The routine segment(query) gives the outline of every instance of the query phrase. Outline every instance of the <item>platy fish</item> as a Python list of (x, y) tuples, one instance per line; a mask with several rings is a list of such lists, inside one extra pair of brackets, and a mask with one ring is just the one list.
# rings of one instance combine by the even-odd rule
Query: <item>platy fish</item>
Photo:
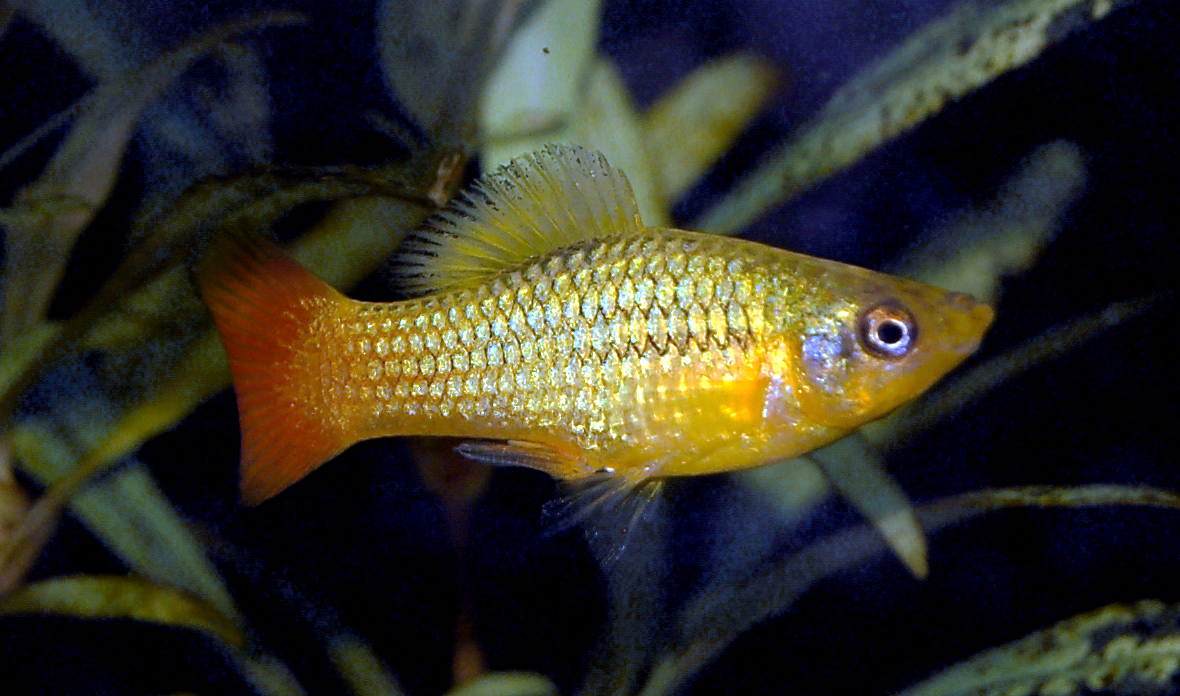
[(623, 491), (665, 477), (725, 472), (762, 465), (809, 452), (886, 413), (922, 392), (976, 349), (994, 311), (968, 296), (868, 270), (737, 239), (642, 225), (629, 183), (600, 153), (579, 147), (550, 146), (493, 171), (408, 237), (401, 250), (397, 274), (412, 299), (388, 303), (355, 302), (331, 288), (267, 241), (235, 234), (199, 268), (198, 283), (225, 345), (237, 394), (242, 436), (242, 491), (246, 503), (265, 501), (360, 439), (398, 435), (470, 437), (458, 450), (479, 461), (530, 466), (572, 483), (606, 476)]

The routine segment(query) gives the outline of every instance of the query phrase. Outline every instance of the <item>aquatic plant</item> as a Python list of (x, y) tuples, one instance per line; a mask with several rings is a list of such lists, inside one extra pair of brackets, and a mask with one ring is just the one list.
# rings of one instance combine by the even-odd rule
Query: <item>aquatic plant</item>
[[(403, 693), (552, 693), (780, 692), (789, 689), (894, 692), (978, 651), (1041, 630), (1026, 642), (981, 654), (910, 693), (1175, 692), (1175, 607), (1176, 565), (1174, 438), (1170, 437), (1174, 245), (1162, 201), (1176, 181), (1174, 16), (1165, 2), (1030, 0), (957, 5), (713, 3), (469, 2), (260, 9), (243, 3), (205, 8), (33, 1), (1, 5), (5, 62), (0, 380), (6, 434), (0, 472), (0, 649), (8, 692)], [(487, 166), (551, 140), (598, 146), (633, 178), (646, 221), (750, 236), (801, 251), (883, 268), (990, 298), (1001, 317), (979, 358), (917, 405), (805, 460), (675, 486), (642, 541), (607, 572), (595, 566), (580, 532), (552, 534), (540, 518), (554, 484), (536, 472), (474, 468), (453, 457), (451, 442), (367, 442), (268, 504), (248, 510), (236, 503), (237, 423), (219, 342), (192, 290), (188, 266), (226, 226), (269, 227), (321, 276), (368, 299), (389, 297), (388, 273), (378, 270), (401, 236), (460, 187), (470, 160)], [(823, 472), (849, 483), (833, 496)]]

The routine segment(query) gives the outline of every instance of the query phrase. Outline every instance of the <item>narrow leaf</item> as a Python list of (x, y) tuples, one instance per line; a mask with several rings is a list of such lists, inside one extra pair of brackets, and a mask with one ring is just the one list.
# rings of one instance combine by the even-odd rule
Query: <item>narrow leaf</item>
[[(231, 616), (237, 612), (221, 580), (204, 555), (203, 548), (141, 467), (134, 464), (70, 496), (96, 473), (126, 458), (146, 439), (174, 425), (204, 399), (228, 385), (229, 375), (219, 340), (211, 330), (182, 266), (173, 266), (120, 299), (119, 304), (86, 326), (72, 348), (103, 352), (106, 357), (99, 375), (71, 352), (52, 364), (54, 373), (70, 374), (54, 391), (58, 400), (46, 413), (22, 420), (9, 436), (19, 465), (52, 490), (45, 512), (69, 501), (75, 513), (133, 568), (146, 575), (189, 590)], [(400, 239), (400, 231), (412, 227), (433, 208), (433, 204), (400, 200), (363, 199), (341, 203), (292, 248), (293, 253), (327, 280), (347, 287), (379, 267)], [(276, 216), (286, 208), (273, 200), (246, 215)], [(437, 188), (433, 177), (420, 187), (423, 191)]]
[(697, 221), (693, 227), (723, 234), (735, 234), (774, 207), (781, 206), (828, 177), (861, 159), (864, 155), (941, 111), (948, 103), (1033, 60), (1048, 47), (1106, 16), (1114, 8), (1133, 0), (1010, 0), (998, 3), (968, 0), (917, 32), (888, 55), (859, 72), (833, 95), (825, 107), (795, 136), (767, 156), (763, 164), (736, 187), (727, 198)]
[[(687, 680), (752, 626), (787, 609), (807, 590), (826, 577), (861, 564), (880, 553), (883, 547), (879, 537), (867, 528), (860, 527), (842, 531), (819, 541), (754, 575), (717, 588), (689, 603), (678, 617), (682, 643), (659, 660), (641, 692), (642, 696), (674, 693)], [(1074, 487), (1038, 486), (976, 491), (939, 500), (918, 508), (918, 520), (931, 533), (985, 513), (1008, 508), (1029, 507), (1078, 507), (1116, 505), (1151, 506), (1180, 509), (1180, 495), (1162, 489), (1108, 485)]]
[(483, 675), (477, 679), (457, 687), (447, 692), (445, 696), (556, 696), (560, 693), (555, 685), (543, 675), (527, 672), (494, 672)]
[[(262, 26), (293, 22), (299, 17), (290, 13), (270, 13), (227, 24), (190, 41), (124, 79), (100, 86), (87, 99), (79, 119), (39, 179), (16, 194), (13, 204), (20, 215), (10, 214), (6, 221), (6, 255), (0, 287), (4, 289), (3, 304), (0, 308), (0, 338), (9, 339), (43, 318), (76, 239), (111, 193), (124, 151), (141, 112), (164, 92), (185, 70), (217, 44), (238, 33)], [(68, 201), (72, 204), (65, 210), (46, 209), (45, 202)]]
[(736, 54), (717, 59), (693, 71), (659, 99), (644, 115), (644, 133), (648, 151), (656, 162), (663, 197), (670, 201), (676, 200), (729, 149), (740, 134), (763, 109), (780, 83), (779, 71), (765, 60), (748, 54)]
[(383, 661), (375, 654), (369, 645), (357, 638), (349, 635), (335, 635), (328, 639), (327, 650), (333, 664), (339, 674), (357, 696), (402, 696), (404, 691)]
[(120, 576), (73, 576), (43, 581), (21, 587), (0, 599), (0, 615), (25, 614), (50, 614), (87, 619), (126, 619), (192, 629), (208, 633), (236, 647), (244, 647), (246, 640), (241, 630), (212, 607), (174, 589), (137, 578)]
[(860, 435), (855, 433), (832, 444), (809, 453), (808, 457), (817, 463), (840, 493), (871, 521), (912, 574), (919, 579), (926, 578), (928, 571), (926, 539), (907, 496), (885, 469), (876, 448)]
[(1003, 696), (1007, 694), (1057, 694), (1095, 692), (1122, 694), (1144, 694), (1167, 693), (1180, 671), (1180, 607), (1146, 599), (1134, 604), (1113, 604), (1063, 621), (1011, 643), (988, 650), (943, 671), (922, 683), (901, 692), (897, 696)]
[(527, 0), (446, 0), (430, 3), (408, 3), (395, 0), (385, 0), (381, 5), (377, 19), (377, 42), (384, 78), (398, 101), (436, 146), (473, 145), (475, 140), (477, 100), (490, 66), (520, 22), (535, 3)]

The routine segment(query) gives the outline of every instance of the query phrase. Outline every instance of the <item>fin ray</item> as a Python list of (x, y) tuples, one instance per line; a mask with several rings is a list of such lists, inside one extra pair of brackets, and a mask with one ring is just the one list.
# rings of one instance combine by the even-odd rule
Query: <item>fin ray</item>
[(272, 497), (351, 444), (317, 415), (325, 411), (322, 397), (305, 387), (309, 378), (303, 357), (311, 328), (327, 305), (349, 301), (267, 240), (235, 230), (218, 242), (197, 269), (197, 284), (222, 338), (233, 376), (241, 425), (241, 481), (243, 500), (252, 505)]
[(584, 464), (572, 462), (565, 454), (547, 445), (524, 441), (471, 440), (456, 446), (456, 452), (470, 459), (495, 466), (523, 466), (540, 470), (554, 476), (563, 488), (563, 492), (545, 504), (542, 510), (542, 525), (549, 534), (557, 534), (576, 526), (581, 528), (591, 551), (601, 565), (608, 570), (614, 566), (646, 527), (657, 510), (664, 483), (662, 478), (645, 477), (637, 479), (606, 469), (589, 473), (574, 473)]
[(635, 482), (613, 473), (603, 471), (583, 478), (562, 482), (568, 492), (547, 502), (542, 510), (542, 523), (554, 533), (563, 531), (574, 526), (580, 526), (591, 551), (602, 567), (609, 571), (615, 566), (660, 511), (659, 507), (665, 482), (663, 478), (650, 478)]
[(635, 198), (624, 172), (609, 165), (600, 152), (579, 146), (549, 145), (542, 150), (519, 158), (485, 175), (443, 211), (430, 219), (404, 240), (394, 273), (405, 292), (418, 295), (463, 287), (497, 271), (515, 266), (530, 258), (586, 240), (635, 232), (642, 228)]
[(561, 457), (550, 448), (540, 444), (523, 441), (470, 440), (459, 444), (454, 448), (457, 453), (471, 460), (495, 466), (522, 466), (539, 470), (552, 474), (558, 467), (553, 464)]

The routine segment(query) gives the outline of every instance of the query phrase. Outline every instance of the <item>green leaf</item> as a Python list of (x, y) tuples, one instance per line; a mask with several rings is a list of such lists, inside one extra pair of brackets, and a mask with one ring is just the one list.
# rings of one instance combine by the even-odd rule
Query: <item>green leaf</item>
[(543, 675), (526, 672), (495, 672), (485, 674), (447, 692), (445, 696), (558, 696), (559, 692), (555, 685)]
[(112, 192), (124, 151), (141, 112), (158, 97), (199, 58), (233, 35), (265, 25), (291, 22), (297, 17), (289, 13), (270, 13), (223, 25), (191, 40), (121, 80), (102, 85), (86, 98), (77, 123), (37, 181), (18, 192), (4, 220), (6, 251), (0, 286), (4, 293), (0, 313), (0, 339), (9, 340), (43, 318), (45, 310), (60, 279), (75, 241)]
[(931, 678), (902, 692), (897, 696), (1005, 696), (1009, 694), (1046, 695), (1096, 692), (1122, 694), (1150, 694), (1167, 692), (1180, 671), (1180, 607), (1146, 599), (1131, 605), (1115, 604), (1065, 620), (1014, 642), (988, 650), (943, 671)]
[(127, 619), (196, 630), (210, 634), (237, 648), (245, 647), (245, 635), (234, 623), (208, 604), (172, 588), (134, 577), (81, 575), (52, 579), (21, 587), (0, 599), (0, 615), (27, 614), (48, 614), (86, 619)]
[[(673, 693), (706, 664), (754, 625), (784, 611), (816, 583), (842, 570), (858, 566), (880, 553), (883, 547), (880, 537), (867, 528), (851, 528), (822, 539), (751, 576), (740, 577), (690, 601), (678, 615), (681, 643), (658, 660), (641, 692), (642, 696), (654, 696)], [(942, 499), (918, 508), (918, 520), (931, 533), (988, 512), (1018, 507), (1079, 507), (1111, 505), (1156, 506), (1180, 510), (1180, 495), (1162, 489), (1106, 485), (1072, 487), (1037, 486), (978, 491)]]
[(824, 108), (797, 135), (768, 155), (762, 165), (743, 180), (725, 200), (694, 223), (696, 228), (722, 234), (736, 234), (773, 208), (785, 204), (823, 180), (857, 162), (868, 153), (940, 112), (946, 105), (1007, 72), (1027, 64), (1049, 47), (1072, 33), (1104, 18), (1114, 6), (1128, 4), (1134, 0), (1010, 0), (998, 3), (968, 0), (917, 31), (888, 55), (866, 67), (834, 93)]

